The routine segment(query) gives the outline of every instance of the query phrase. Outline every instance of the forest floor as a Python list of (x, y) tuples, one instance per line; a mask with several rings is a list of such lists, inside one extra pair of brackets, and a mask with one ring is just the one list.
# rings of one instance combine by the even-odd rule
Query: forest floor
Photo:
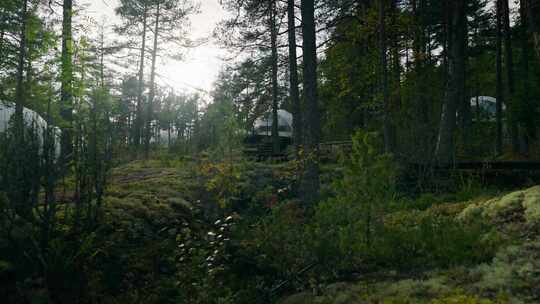
[[(259, 300), (238, 301), (244, 292), (244, 300), (266, 292), (285, 277), (304, 267), (313, 255), (301, 226), (312, 220), (294, 208), (295, 200), (292, 188), (296, 175), (295, 163), (234, 161), (230, 162), (165, 157), (160, 159), (132, 162), (118, 166), (111, 171), (99, 226), (88, 238), (90, 253), (70, 252), (60, 248), (57, 255), (67, 262), (66, 256), (87, 256), (73, 267), (84, 274), (86, 298), (93, 303), (264, 303)], [(339, 277), (321, 279), (317, 270), (300, 280), (306, 283), (287, 288), (269, 303), (290, 304), (319, 303), (323, 304), (372, 303), (403, 304), (415, 303), (446, 304), (540, 303), (540, 186), (515, 191), (497, 192), (467, 190), (465, 194), (426, 194), (406, 202), (407, 207), (392, 211), (380, 219), (387, 227), (405, 235), (422, 248), (410, 247), (403, 235), (385, 235), (396, 239), (389, 248), (397, 251), (393, 260), (377, 257), (369, 272), (355, 271), (355, 275), (346, 279)], [(233, 244), (215, 248), (205, 243), (210, 232), (221, 230), (214, 225), (230, 214), (242, 219), (235, 223), (236, 234), (221, 233)], [(327, 164), (323, 166), (321, 178), (323, 195), (332, 195), (332, 181), (341, 176), (339, 166)], [(490, 228), (463, 235), (475, 222), (485, 223)], [(423, 219), (442, 221), (442, 226), (452, 222), (456, 227), (425, 226)], [(438, 259), (454, 261), (443, 267), (426, 265)], [(409, 262), (411, 248), (427, 256)], [(487, 259), (477, 263), (463, 262), (476, 259), (475, 254), (482, 258), (490, 248)], [(222, 262), (210, 266), (201, 266), (211, 257)], [(212, 268), (228, 270), (220, 276), (211, 275)], [(186, 231), (190, 236), (199, 235), (199, 243), (186, 239)], [(189, 254), (193, 264), (180, 262)], [(454, 257), (461, 254), (460, 250), (467, 251), (461, 260)], [(70, 300), (67, 289), (63, 293), (67, 304)], [(185, 254), (183, 245), (194, 248)], [(268, 286), (261, 292), (256, 290), (259, 285)], [(211, 252), (219, 252), (223, 257), (212, 256)], [(186, 302), (186, 292), (189, 298), (200, 297)], [(66, 270), (66, 265), (59, 263), (58, 267)], [(229, 297), (229, 302), (218, 300)]]
[[(435, 204), (421, 211), (417, 210), (406, 211), (408, 216), (421, 217), (425, 214), (440, 213), (454, 218), (462, 223), (473, 222), (482, 217), (496, 229), (481, 237), (504, 245), (497, 247), (497, 252), (490, 261), (474, 265), (453, 265), (443, 268), (433, 268), (411, 273), (383, 267), (380, 272), (360, 275), (352, 281), (329, 283), (314, 291), (306, 291), (283, 297), (278, 303), (285, 304), (330, 303), (335, 304), (358, 303), (457, 303), (481, 304), (498, 303), (537, 303), (540, 297), (540, 186), (522, 190), (493, 196), (483, 194), (463, 201)], [(107, 240), (117, 240), (116, 248), (125, 259), (128, 274), (123, 273), (123, 300), (132, 300), (127, 287), (135, 283), (131, 278), (137, 278), (137, 288), (148, 291), (152, 286), (159, 291), (173, 276), (175, 248), (170, 246), (170, 238), (159, 236), (165, 233), (175, 234), (178, 226), (198, 223), (201, 230), (207, 229), (210, 225), (202, 223), (206, 220), (211, 223), (214, 219), (205, 219), (221, 202), (215, 198), (216, 193), (222, 195), (241, 196), (235, 189), (253, 189), (253, 196), (263, 204), (271, 203), (275, 198), (272, 194), (279, 188), (287, 186), (287, 180), (291, 177), (286, 164), (246, 163), (241, 174), (219, 164), (199, 163), (192, 161), (171, 162), (166, 160), (135, 161), (113, 170), (106, 200), (107, 222), (114, 226)], [(160, 291), (147, 293), (148, 301), (159, 301)], [(127, 240), (136, 240), (137, 248), (130, 247)], [(327, 184), (330, 178), (327, 173), (322, 181)], [(212, 202), (213, 206), (202, 206), (201, 202)], [(336, 168), (326, 168), (328, 172), (334, 172)], [(160, 251), (158, 262), (154, 255)], [(228, 174), (233, 175), (232, 180), (227, 179)], [(148, 248), (141, 252), (140, 247)]]
[[(393, 270), (362, 277), (357, 282), (340, 282), (329, 285), (317, 293), (309, 292), (300, 293), (284, 298), (279, 304), (296, 304), (319, 303), (333, 304), (358, 303), (385, 303), (394, 304), (417, 303), (450, 304), (531, 303), (540, 303), (540, 185), (522, 190), (491, 198), (482, 197), (464, 202), (440, 205), (436, 208), (449, 211), (460, 221), (476, 221), (485, 217), (495, 229), (492, 233), (497, 233), (496, 241), (503, 245), (498, 248), (492, 260), (475, 265), (456, 265), (443, 269), (437, 269), (413, 274), (397, 272)], [(491, 237), (484, 234), (485, 238)]]

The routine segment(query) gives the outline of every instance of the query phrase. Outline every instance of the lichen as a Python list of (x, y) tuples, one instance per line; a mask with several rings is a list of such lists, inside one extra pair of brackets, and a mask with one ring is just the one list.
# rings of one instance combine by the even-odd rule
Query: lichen
[(525, 195), (523, 201), (523, 206), (525, 210), (525, 217), (528, 223), (535, 223), (540, 221), (540, 186), (535, 186), (525, 191)]

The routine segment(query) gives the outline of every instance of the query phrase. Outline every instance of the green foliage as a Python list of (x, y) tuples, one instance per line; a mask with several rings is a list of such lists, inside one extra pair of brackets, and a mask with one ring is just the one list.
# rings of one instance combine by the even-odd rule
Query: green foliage
[(221, 163), (216, 165), (208, 164), (202, 167), (201, 171), (211, 176), (211, 177), (206, 184), (206, 189), (215, 193), (215, 198), (221, 208), (231, 207), (232, 201), (237, 200), (241, 189), (238, 186), (241, 176), (237, 166), (233, 163)]
[[(315, 251), (319, 256), (319, 260), (334, 266), (337, 270), (341, 268), (360, 267), (361, 261), (355, 258), (358, 252), (365, 252), (370, 249), (378, 237), (377, 232), (380, 228), (381, 214), (393, 198), (394, 193), (393, 188), (395, 176), (389, 156), (380, 154), (375, 135), (359, 131), (353, 138), (353, 146), (350, 158), (343, 161), (344, 170), (342, 179), (335, 180), (335, 188), (336, 196), (318, 205), (315, 209), (312, 230)], [(337, 266), (341, 263), (346, 265)]]
[(457, 296), (445, 297), (447, 298), (433, 300), (431, 303), (434, 304), (491, 304), (498, 303), (487, 299), (480, 299), (479, 297), (463, 295), (455, 295)]
[(481, 222), (465, 225), (450, 216), (442, 214), (437, 214), (436, 210), (429, 210), (425, 212), (408, 211), (391, 214), (385, 217), (384, 231), (378, 244), (379, 248), (373, 253), (373, 259), (381, 261), (391, 267), (410, 269), (434, 268), (441, 267), (445, 268), (453, 266), (471, 264), (487, 261), (492, 257), (493, 251), (497, 246), (498, 239), (494, 236), (486, 235), (488, 231)]
[(539, 246), (538, 241), (532, 241), (517, 245), (512, 245), (500, 250), (490, 264), (482, 264), (472, 271), (472, 275), (480, 279), (475, 284), (475, 288), (484, 293), (491, 293), (508, 294), (522, 298), (532, 303), (538, 301), (539, 297), (535, 290), (536, 286), (540, 283), (540, 277), (535, 269), (538, 269), (538, 252)]

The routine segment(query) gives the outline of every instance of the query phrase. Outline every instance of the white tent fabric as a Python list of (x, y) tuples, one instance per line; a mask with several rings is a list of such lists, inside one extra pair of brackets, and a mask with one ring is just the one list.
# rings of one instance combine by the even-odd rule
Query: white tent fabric
[[(473, 112), (479, 111), (483, 119), (491, 120), (495, 119), (496, 115), (496, 105), (497, 99), (493, 97), (489, 96), (475, 96), (470, 99), (470, 104)], [(502, 110), (504, 111), (506, 110), (506, 106), (502, 103)], [(473, 118), (475, 117), (474, 113)], [(478, 104), (478, 109), (477, 107)]]
[[(169, 131), (167, 130), (160, 129), (159, 131), (159, 135), (156, 135), (152, 137), (151, 142), (153, 143), (157, 143), (161, 146), (165, 147), (169, 147)], [(178, 137), (178, 133), (177, 133), (176, 129), (171, 129), (170, 134), (170, 143), (172, 144), (177, 141)]]
[[(39, 144), (41, 145), (43, 144), (44, 132), (47, 127), (47, 123), (39, 114), (34, 111), (27, 108), (23, 108), (23, 113), (24, 121), (26, 126), (35, 128), (38, 136)], [(3, 104), (5, 103), (0, 103), (0, 133), (4, 132), (9, 128), (9, 124), (11, 119), (15, 112), (15, 105), (11, 103)], [(53, 127), (53, 133), (55, 137), (55, 154), (58, 158), (60, 154), (60, 144), (61, 130), (57, 127)]]
[[(280, 137), (292, 137), (292, 132), (293, 128), (292, 121), (293, 123), (293, 118), (292, 114), (284, 110), (277, 110), (278, 118), (278, 133)], [(254, 123), (254, 128), (255, 134), (260, 135), (267, 136), (271, 136), (273, 122), (272, 121), (272, 112), (267, 112), (262, 116), (256, 119)]]

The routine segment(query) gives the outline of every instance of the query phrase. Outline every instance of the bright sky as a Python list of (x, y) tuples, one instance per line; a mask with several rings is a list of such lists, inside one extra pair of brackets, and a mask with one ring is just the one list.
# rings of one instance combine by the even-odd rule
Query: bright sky
[[(163, 58), (159, 60), (157, 70), (163, 76), (158, 78), (159, 84), (170, 86), (179, 91), (197, 92), (198, 90), (209, 91), (211, 88), (223, 63), (221, 59), (225, 54), (223, 50), (219, 48), (211, 38), (212, 32), (217, 23), (224, 18), (225, 13), (219, 3), (219, 0), (193, 0), (200, 3), (200, 14), (191, 17), (191, 27), (190, 34), (192, 39), (209, 38), (209, 42), (195, 48), (184, 51), (186, 56), (181, 62)], [(81, 0), (80, 4), (88, 4), (88, 9), (81, 15), (89, 15), (97, 21), (106, 20), (106, 26), (111, 26), (112, 24), (119, 23), (119, 19), (114, 15), (114, 8), (118, 6), (118, 0)]]

